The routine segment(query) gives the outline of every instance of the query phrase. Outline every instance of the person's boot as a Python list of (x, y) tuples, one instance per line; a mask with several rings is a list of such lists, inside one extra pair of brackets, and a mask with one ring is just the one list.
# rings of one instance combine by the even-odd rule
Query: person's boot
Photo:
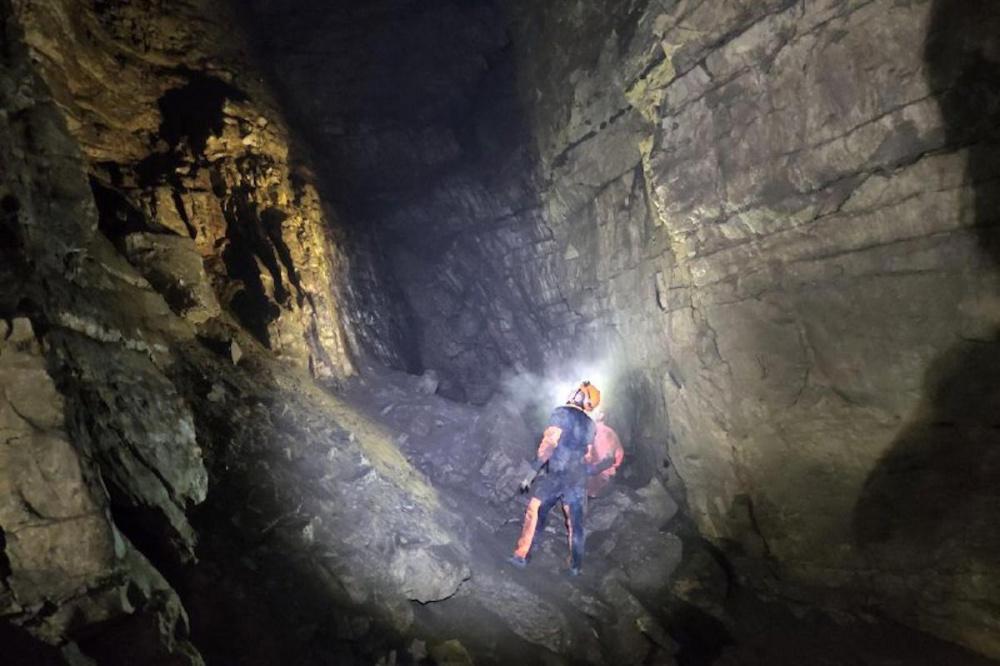
[(507, 562), (518, 568), (522, 569), (527, 566), (527, 559), (519, 556), (515, 554), (508, 558)]

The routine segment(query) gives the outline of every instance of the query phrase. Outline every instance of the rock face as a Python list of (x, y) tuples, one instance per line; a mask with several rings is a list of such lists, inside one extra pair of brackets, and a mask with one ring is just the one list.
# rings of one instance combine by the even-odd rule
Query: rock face
[(221, 314), (220, 307), (205, 271), (201, 255), (197, 252), (195, 244), (189, 238), (164, 234), (132, 233), (124, 237), (125, 252), (129, 261), (167, 300), (175, 312), (194, 324), (201, 324)]
[[(166, 10), (157, 3), (97, 3), (56, 0), (52, 2), (17, 2), (13, 4), (39, 70), (65, 114), (70, 131), (83, 149), (103, 231), (154, 284), (175, 311), (200, 323), (217, 314), (209, 284), (226, 312), (253, 333), (258, 342), (323, 378), (344, 378), (353, 372), (351, 353), (371, 351), (392, 357), (388, 346), (366, 347), (368, 327), (352, 307), (361, 296), (346, 287), (349, 272), (364, 272), (368, 250), (359, 247), (356, 267), (348, 258), (347, 242), (337, 230), (336, 215), (321, 203), (305, 152), (294, 144), (271, 96), (247, 65), (244, 48), (233, 29), (240, 23), (225, 3), (200, 3)], [(186, 284), (163, 284), (169, 273)], [(210, 282), (202, 278), (198, 258), (204, 263)], [(378, 289), (377, 277), (369, 275), (370, 288)]]
[(389, 269), (398, 280), (398, 301), (408, 303), (409, 319), (401, 340), (419, 359), (419, 365), (439, 372), (441, 394), (483, 405), (497, 389), (504, 369), (538, 367), (549, 344), (531, 299), (516, 281), (524, 270), (503, 265), (517, 248), (548, 237), (541, 223), (525, 238), (523, 224), (533, 209), (533, 166), (527, 132), (514, 90), (514, 63), (502, 13), (493, 0), (452, 3), (421, 3), (408, 0), (380, 0), (331, 8), (329, 3), (310, 0), (289, 6), (264, 0), (254, 0), (255, 40), (263, 46), (276, 87), (281, 91), (297, 128), (320, 148), (319, 170), (336, 188), (336, 198), (345, 202), (345, 216), (352, 226), (374, 226)]
[[(239, 39), (224, 30), (215, 3), (164, 8), (160, 3), (6, 2), (0, 3), (4, 42), (0, 72), (0, 220), (0, 388), (0, 615), (75, 664), (202, 664), (201, 649), (221, 663), (252, 657), (272, 641), (299, 646), (279, 653), (307, 664), (312, 644), (298, 636), (302, 618), (272, 610), (268, 631), (220, 646), (202, 633), (225, 635), (240, 623), (213, 625), (213, 617), (254, 617), (270, 593), (256, 578), (293, 580), (309, 592), (288, 599), (290, 607), (331, 618), (363, 613), (369, 628), (340, 645), (350, 658), (379, 649), (390, 631), (404, 631), (412, 622), (411, 603), (447, 598), (468, 577), (463, 530), (440, 506), (435, 493), (373, 425), (324, 393), (312, 379), (349, 377), (367, 334), (350, 328), (361, 317), (345, 246), (334, 245), (333, 217), (323, 208), (304, 161), (292, 167), (289, 135), (249, 70), (210, 69)], [(232, 595), (206, 594), (215, 583)], [(191, 627), (185, 607), (196, 609)]]
[(852, 603), (874, 592), (882, 612), (994, 656), (1000, 655), (997, 612), (987, 600), (1000, 594), (999, 530), (985, 522), (997, 504), (997, 455), (986, 434), (996, 424), (997, 303), (995, 223), (998, 14), (988, 3), (911, 2), (636, 2), (624, 3), (515, 3), (514, 43), (542, 170), (540, 197), (552, 236), (551, 249), (533, 246), (532, 266), (553, 255), (554, 280), (579, 319), (587, 346), (601, 347), (607, 337), (624, 339), (625, 363), (669, 411), (671, 457), (684, 480), (691, 512), (705, 535), (776, 567), (772, 590)]
[[(1000, 582), (996, 528), (984, 523), (997, 503), (995, 451), (986, 443), (994, 425), (997, 305), (995, 222), (997, 13), (988, 3), (811, 1), (505, 2), (434, 6), (388, 0), (330, 13), (308, 1), (287, 15), (270, 2), (256, 2), (281, 80), (289, 80), (290, 99), (329, 157), (324, 168), (355, 185), (351, 198), (363, 219), (377, 221), (411, 311), (422, 364), (441, 372), (440, 393), (485, 403), (509, 373), (603, 374), (607, 406), (630, 447), (630, 472), (648, 480), (670, 464), (687, 489), (687, 505), (698, 526), (768, 592), (856, 609), (874, 594), (880, 612), (995, 656), (1000, 654), (994, 599)], [(324, 80), (322, 63), (355, 62), (362, 51), (369, 69)], [(423, 44), (444, 42), (455, 64), (426, 63)], [(500, 15), (510, 23), (507, 38), (482, 29)], [(498, 452), (483, 467), (502, 473), (515, 467)], [(528, 374), (525, 391), (538, 393), (543, 380)], [(466, 66), (470, 54), (482, 54), (481, 69)]]
[[(189, 641), (188, 617), (174, 591), (153, 566), (120, 533), (111, 518), (109, 502), (100, 480), (83, 461), (65, 428), (65, 403), (47, 369), (41, 349), (28, 318), (17, 318), (5, 330), (0, 349), (0, 385), (5, 387), (0, 413), (2, 440), (0, 487), (3, 499), (0, 514), (4, 547), (2, 561), (4, 565), (0, 614), (9, 622), (29, 627), (33, 635), (53, 644), (62, 644), (64, 656), (80, 649), (72, 640), (77, 640), (92, 657), (111, 652), (117, 658), (133, 658), (148, 663), (203, 664), (199, 654)], [(145, 637), (124, 650), (116, 642), (131, 632)], [(114, 623), (117, 629), (94, 636), (87, 628), (102, 623)]]

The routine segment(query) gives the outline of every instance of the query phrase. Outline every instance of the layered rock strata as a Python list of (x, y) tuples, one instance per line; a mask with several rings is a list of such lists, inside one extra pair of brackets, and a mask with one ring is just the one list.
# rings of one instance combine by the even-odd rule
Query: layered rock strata
[[(14, 3), (31, 54), (83, 151), (100, 216), (101, 229), (166, 297), (173, 310), (198, 324), (217, 315), (220, 306), (277, 355), (307, 366), (320, 378), (343, 378), (353, 373), (350, 345), (350, 300), (344, 290), (350, 267), (342, 237), (335, 238), (336, 216), (320, 201), (306, 155), (296, 149), (274, 101), (252, 69), (239, 36), (237, 17), (223, 2), (167, 8), (158, 3), (96, 3), (67, 1)], [(157, 262), (180, 268), (174, 272), (158, 270)]]
[(539, 366), (550, 342), (541, 317), (510, 271), (497, 262), (514, 248), (546, 239), (548, 232), (540, 223), (528, 238), (523, 235), (524, 212), (533, 212), (533, 167), (526, 130), (514, 91), (514, 63), (502, 13), (492, 0), (457, 3), (422, 3), (409, 0), (382, 0), (360, 4), (298, 3), (293, 7), (261, 0), (252, 3), (256, 40), (266, 52), (267, 63), (298, 130), (320, 149), (319, 170), (343, 206), (345, 220), (354, 227), (374, 227), (385, 260), (383, 264), (398, 279), (400, 302), (407, 302), (411, 321), (402, 337), (422, 366), (439, 373), (441, 394), (482, 405), (495, 393), (505, 368)]
[[(260, 608), (269, 594), (256, 582), (286, 576), (308, 588), (330, 622), (351, 612), (362, 614), (373, 629), (369, 645), (347, 635), (338, 647), (348, 658), (376, 649), (412, 623), (411, 601), (428, 602), (451, 595), (468, 575), (462, 527), (441, 508), (435, 493), (370, 422), (327, 396), (312, 378), (343, 379), (353, 371), (349, 325), (360, 318), (346, 281), (352, 270), (304, 166), (291, 166), (288, 136), (267, 97), (248, 75), (209, 64), (237, 42), (215, 4), (166, 6), (159, 3), (0, 3), (4, 40), (0, 85), (2, 237), (0, 271), (0, 421), (3, 497), (0, 508), (0, 616), (71, 664), (201, 664), (204, 649), (217, 661), (246, 658), (272, 638), (308, 651), (320, 648), (296, 636), (290, 615), (271, 615), (272, 633), (239, 642), (214, 643), (216, 617), (238, 617), (234, 602)], [(227, 579), (232, 562), (273, 550), (279, 553)], [(214, 595), (206, 570), (234, 594)], [(356, 520), (365, 508), (379, 520)]]
[[(758, 3), (677, 1), (472, 3), (460, 9), (387, 1), (324, 15), (308, 2), (288, 22), (268, 3), (258, 3), (278, 54), (274, 69), (327, 101), (299, 109), (324, 120), (314, 136), (331, 150), (328, 168), (358, 186), (350, 200), (381, 226), (412, 309), (422, 362), (442, 374), (441, 393), (483, 402), (510, 372), (541, 369), (602, 375), (609, 409), (632, 448), (630, 476), (682, 476), (696, 524), (768, 592), (856, 609), (869, 604), (899, 620), (997, 655), (997, 529), (985, 523), (997, 502), (992, 432), (997, 303), (995, 278), (996, 10), (986, 3), (770, 0)], [(481, 69), (427, 63), (413, 54), (451, 29), (450, 52), (484, 55)], [(339, 102), (318, 75), (324, 62), (353, 62), (363, 50), (369, 69), (338, 77), (336, 87), (354, 92)], [(475, 11), (509, 20), (509, 41), (476, 31)], [(528, 374), (523, 391), (537, 393), (544, 383)], [(322, 40), (328, 29), (343, 37), (332, 47)], [(299, 50), (281, 48), (295, 38), (310, 46)], [(450, 79), (447, 95), (431, 84)]]
[(764, 586), (777, 593), (854, 607), (870, 604), (898, 619), (997, 657), (1000, 626), (994, 603), (1000, 582), (996, 526), (987, 524), (997, 505), (995, 427), (997, 347), (996, 218), (997, 11), (989, 3), (788, 1), (766, 2), (513, 3), (522, 95), (530, 112), (545, 185), (540, 196), (552, 242), (527, 247), (521, 263), (552, 265), (552, 278), (526, 292), (537, 294), (559, 285), (588, 348), (603, 349), (607, 338), (625, 340), (623, 362), (669, 412), (670, 433), (656, 432), (685, 481), (690, 511), (705, 534), (747, 562), (766, 563)]

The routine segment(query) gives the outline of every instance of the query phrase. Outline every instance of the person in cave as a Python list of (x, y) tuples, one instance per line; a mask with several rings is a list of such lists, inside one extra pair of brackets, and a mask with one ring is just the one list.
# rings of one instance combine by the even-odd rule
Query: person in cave
[(610, 466), (587, 480), (587, 498), (597, 498), (605, 494), (612, 478), (623, 461), (624, 450), (618, 435), (606, 422), (606, 411), (596, 411), (593, 416), (596, 426), (596, 432), (593, 445), (585, 458), (585, 462), (592, 465), (598, 465), (607, 461)]
[(521, 533), (513, 554), (508, 561), (519, 568), (526, 566), (533, 544), (543, 531), (548, 514), (558, 502), (562, 502), (566, 513), (570, 550), (570, 575), (580, 575), (585, 545), (584, 519), (588, 477), (599, 474), (614, 464), (614, 457), (597, 464), (588, 464), (585, 459), (594, 442), (597, 427), (588, 414), (600, 403), (600, 391), (588, 381), (584, 381), (570, 396), (565, 405), (557, 407), (551, 415), (537, 452), (533, 474), (522, 481), (521, 488), (526, 493), (544, 466), (548, 471), (536, 483), (527, 507)]

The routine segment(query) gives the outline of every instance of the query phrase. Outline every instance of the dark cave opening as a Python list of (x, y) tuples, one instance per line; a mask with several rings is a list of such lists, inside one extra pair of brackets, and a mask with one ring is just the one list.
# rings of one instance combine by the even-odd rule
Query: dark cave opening
[(89, 181), (98, 213), (98, 226), (105, 236), (114, 242), (121, 242), (126, 235), (132, 233), (149, 231), (149, 227), (144, 214), (117, 189), (102, 182), (98, 178), (91, 176)]
[[(346, 3), (335, 8), (304, 4), (291, 11), (262, 1), (248, 15), (269, 78), (287, 101), (286, 108), (297, 132), (311, 146), (307, 153), (317, 164), (325, 192), (345, 211), (342, 222), (349, 228), (363, 227), (366, 242), (373, 244), (388, 289), (398, 294), (390, 301), (368, 304), (395, 311), (402, 334), (393, 334), (410, 371), (433, 370), (440, 378), (442, 395), (483, 405), (498, 388), (501, 375), (516, 364), (539, 365), (538, 342), (520, 323), (534, 318), (520, 294), (509, 290), (509, 278), (496, 269), (500, 248), (460, 242), (457, 225), (473, 214), (485, 227), (515, 212), (538, 207), (532, 199), (529, 134), (515, 86), (514, 56), (500, 9), (492, 0), (469, 3), (380, 3), (363, 9)], [(472, 187), (475, 199), (464, 202), (459, 189)], [(464, 303), (464, 312), (448, 317), (454, 303)], [(332, 39), (342, 45), (333, 51), (325, 46)], [(325, 52), (323, 64), (312, 60)]]

